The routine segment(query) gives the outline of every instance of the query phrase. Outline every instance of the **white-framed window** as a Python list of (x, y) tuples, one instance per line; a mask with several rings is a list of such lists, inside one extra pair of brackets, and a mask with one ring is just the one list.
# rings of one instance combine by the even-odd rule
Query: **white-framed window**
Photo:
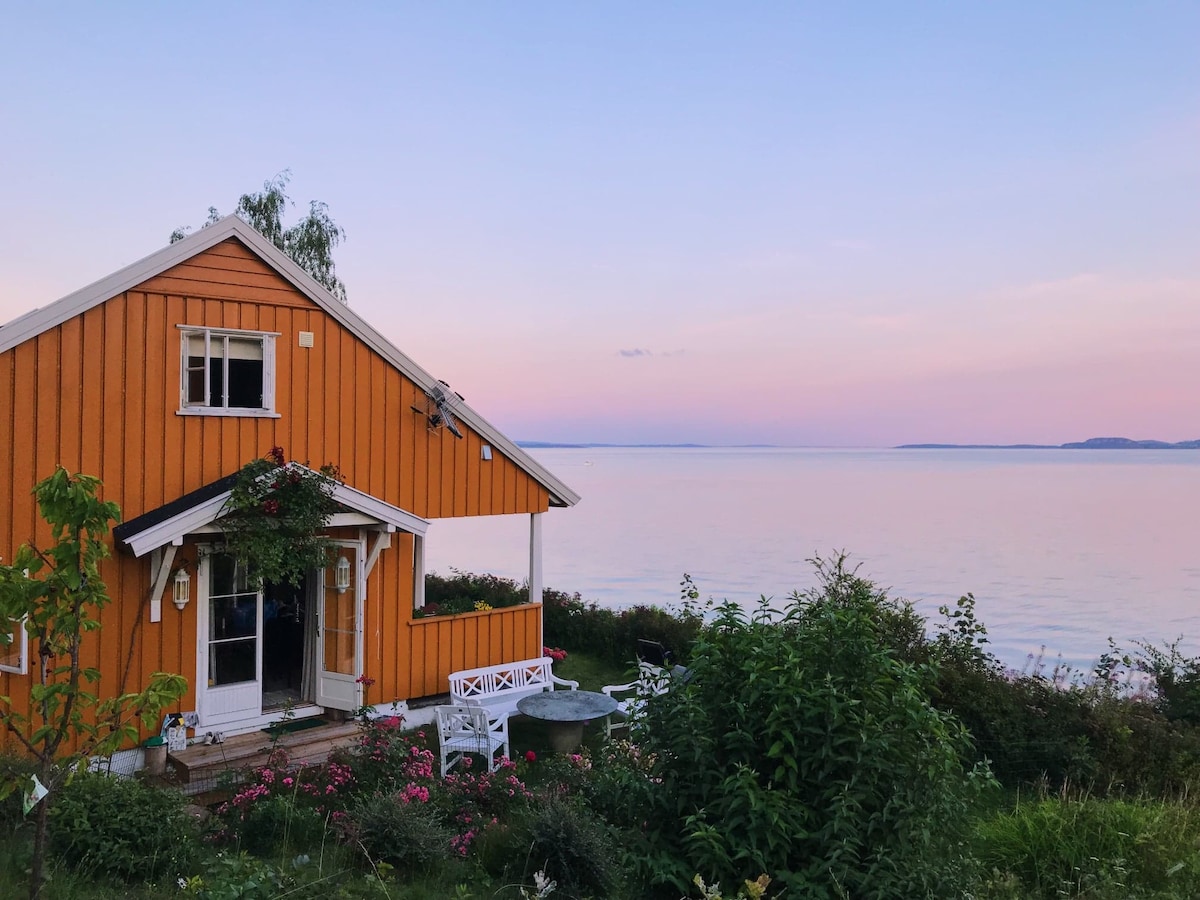
[(181, 414), (255, 416), (274, 415), (275, 371), (275, 338), (279, 333), (181, 326)]
[(7, 633), (11, 641), (0, 645), (0, 671), (18, 674), (26, 674), (28, 670), (28, 634), (24, 626), (24, 618), (19, 622), (9, 621), (10, 629)]

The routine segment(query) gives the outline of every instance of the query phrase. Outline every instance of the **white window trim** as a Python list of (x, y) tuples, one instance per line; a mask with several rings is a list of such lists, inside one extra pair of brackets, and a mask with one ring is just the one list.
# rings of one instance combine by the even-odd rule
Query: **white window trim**
[(5, 650), (11, 652), (12, 647), (19, 645), (20, 649), (20, 660), (17, 666), (0, 663), (0, 672), (6, 672), (15, 674), (24, 675), (28, 673), (29, 658), (28, 647), (28, 633), (25, 627), (26, 617), (22, 617), (19, 623), (14, 622), (14, 627), (11, 632), (13, 639), (12, 644), (6, 645)]
[[(176, 324), (181, 333), (180, 350), (180, 405), (177, 415), (249, 417), (264, 417), (277, 418), (281, 415), (275, 411), (275, 377), (276, 371), (275, 340), (282, 333)], [(216, 407), (200, 404), (189, 404), (187, 392), (188, 356), (188, 337), (193, 334), (204, 335), (207, 339), (213, 336), (229, 336), (243, 338), (261, 339), (263, 348), (263, 406), (250, 408), (238, 407)]]

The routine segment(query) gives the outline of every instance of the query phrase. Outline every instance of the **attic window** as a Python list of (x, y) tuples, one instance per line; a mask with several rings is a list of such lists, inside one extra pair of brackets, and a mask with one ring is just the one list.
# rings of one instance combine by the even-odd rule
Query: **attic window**
[(274, 415), (274, 351), (276, 334), (236, 330), (198, 329), (182, 327), (181, 352), (181, 414), (250, 416)]

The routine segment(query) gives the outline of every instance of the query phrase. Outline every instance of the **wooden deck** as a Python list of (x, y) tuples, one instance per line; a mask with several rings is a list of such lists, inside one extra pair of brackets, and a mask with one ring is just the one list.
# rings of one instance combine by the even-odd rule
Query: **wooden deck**
[(361, 733), (361, 725), (355, 721), (338, 723), (333, 722), (283, 735), (276, 740), (268, 733), (261, 731), (230, 737), (220, 744), (193, 744), (185, 750), (168, 754), (168, 765), (174, 767), (176, 781), (182, 784), (213, 782), (226, 772), (234, 772), (266, 764), (272, 751), (277, 748), (286, 752), (290, 765), (315, 765), (324, 762), (333, 750), (353, 745)]

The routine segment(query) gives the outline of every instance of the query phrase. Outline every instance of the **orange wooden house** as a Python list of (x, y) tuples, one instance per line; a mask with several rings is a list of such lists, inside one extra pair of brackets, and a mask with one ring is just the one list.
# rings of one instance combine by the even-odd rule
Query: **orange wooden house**
[[(11, 449), (0, 461), (0, 555), (8, 559), (22, 542), (50, 540), (29, 492), (58, 465), (103, 478), (103, 498), (118, 502), (125, 522), (113, 533), (113, 556), (101, 570), (113, 600), (86, 646), (84, 664), (101, 669), (101, 694), (139, 688), (153, 670), (183, 674), (191, 684), (183, 709), (197, 711), (200, 730), (250, 731), (275, 718), (286, 702), (300, 715), (399, 702), (446, 692), (452, 670), (541, 656), (541, 531), (544, 512), (578, 502), (574, 492), (455, 396), (450, 396), (461, 439), (425, 412), (440, 383), (249, 226), (233, 215), (46, 307), (0, 327), (0, 440)], [(310, 573), (299, 588), (269, 584), (257, 591), (220, 551), (219, 519), (233, 472), (277, 445), (292, 459), (337, 464), (344, 478), (329, 535), (337, 541), (337, 565)], [(526, 515), (530, 522), (529, 604), (450, 617), (413, 615), (424, 604), (424, 544), (431, 522), (449, 516)], [(30, 648), (19, 638), (0, 652), (0, 693), (21, 704), (33, 679)], [(375, 680), (365, 699), (360, 675)]]

